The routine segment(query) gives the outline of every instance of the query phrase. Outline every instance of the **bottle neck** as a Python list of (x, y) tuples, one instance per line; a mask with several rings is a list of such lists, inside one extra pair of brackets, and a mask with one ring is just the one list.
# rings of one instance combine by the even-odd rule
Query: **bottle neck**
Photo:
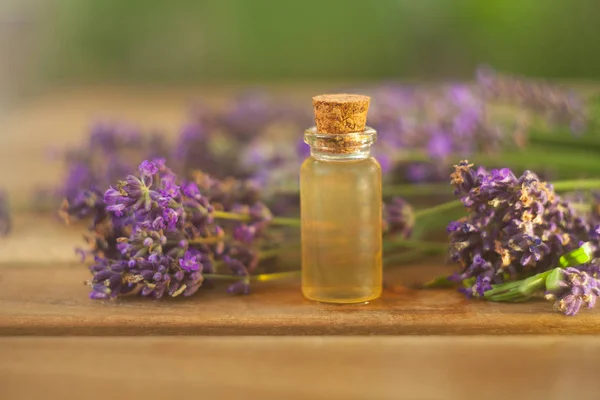
[(305, 130), (304, 141), (311, 147), (311, 157), (321, 161), (331, 161), (335, 162), (346, 161), (354, 161), (369, 158), (371, 145), (376, 141), (376, 131), (368, 127), (362, 132), (342, 134), (330, 134), (317, 132), (315, 127)]
[(319, 148), (311, 147), (311, 157), (320, 161), (352, 161), (365, 159), (370, 156), (370, 146), (365, 146), (358, 149), (353, 149), (348, 153), (333, 153), (325, 151)]

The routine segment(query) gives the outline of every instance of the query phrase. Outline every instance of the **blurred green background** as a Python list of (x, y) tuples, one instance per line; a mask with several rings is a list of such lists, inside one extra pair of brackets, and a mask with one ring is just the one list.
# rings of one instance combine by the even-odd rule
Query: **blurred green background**
[(4, 58), (11, 66), (9, 73), (19, 74), (27, 72), (27, 79), (52, 83), (112, 81), (168, 83), (189, 82), (244, 82), (316, 80), (345, 80), (469, 78), (478, 64), (487, 63), (502, 71), (546, 77), (594, 79), (600, 77), (600, 3), (596, 0), (312, 0), (295, 1), (273, 0), (48, 0), (49, 1), (15, 1), (1, 13)]

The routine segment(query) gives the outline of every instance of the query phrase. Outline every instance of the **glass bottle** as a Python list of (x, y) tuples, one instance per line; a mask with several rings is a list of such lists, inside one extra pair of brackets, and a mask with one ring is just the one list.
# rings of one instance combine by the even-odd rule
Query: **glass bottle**
[(300, 176), (302, 255), (302, 292), (307, 299), (331, 303), (352, 303), (365, 302), (379, 297), (382, 290), (382, 190), (380, 165), (370, 154), (370, 148), (376, 139), (376, 131), (366, 126), (363, 131), (337, 134), (321, 133), (314, 126), (305, 132), (304, 139), (311, 149), (311, 155), (303, 163)]

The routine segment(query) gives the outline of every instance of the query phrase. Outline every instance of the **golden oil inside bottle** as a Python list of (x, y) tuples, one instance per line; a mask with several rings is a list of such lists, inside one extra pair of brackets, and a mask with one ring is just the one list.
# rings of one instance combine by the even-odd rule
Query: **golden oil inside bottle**
[(367, 151), (367, 156), (361, 159), (345, 159), (341, 157), (335, 160), (321, 160), (314, 156), (307, 159), (303, 164), (301, 170), (302, 258), (302, 290), (305, 297), (314, 300), (333, 303), (354, 303), (363, 302), (379, 297), (382, 290), (382, 210), (381, 169), (376, 159), (369, 157)]

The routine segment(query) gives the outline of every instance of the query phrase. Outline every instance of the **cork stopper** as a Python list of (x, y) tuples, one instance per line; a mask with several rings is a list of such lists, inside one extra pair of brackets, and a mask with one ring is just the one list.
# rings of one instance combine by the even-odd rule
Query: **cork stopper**
[(323, 94), (312, 98), (317, 132), (322, 133), (339, 134), (361, 132), (365, 130), (368, 110), (370, 101), (370, 96), (351, 94)]

